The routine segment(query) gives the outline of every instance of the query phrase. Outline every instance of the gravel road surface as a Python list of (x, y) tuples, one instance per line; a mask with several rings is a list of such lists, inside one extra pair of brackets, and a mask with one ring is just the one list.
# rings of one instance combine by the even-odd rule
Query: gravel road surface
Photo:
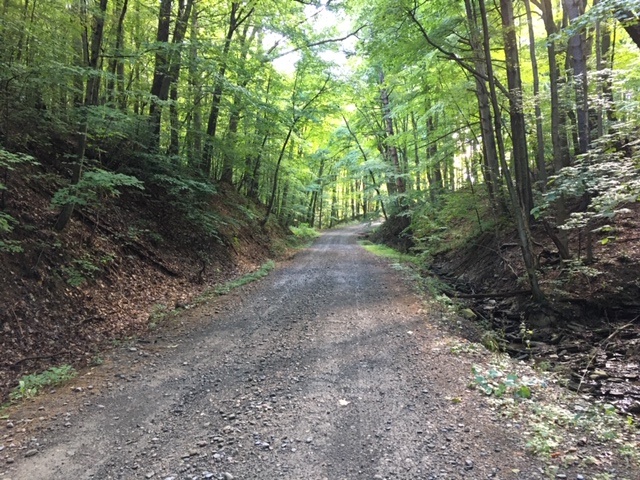
[(0, 478), (14, 480), (69, 479), (289, 479), (293, 480), (382, 479), (540, 479), (542, 464), (525, 454), (519, 430), (496, 416), (478, 392), (468, 390), (470, 360), (450, 353), (449, 335), (430, 319), (430, 309), (409, 289), (400, 272), (356, 243), (359, 226), (325, 233), (310, 247), (276, 269), (268, 278), (225, 297), (222, 302), (193, 309), (189, 314), (207, 319), (200, 327), (170, 341), (121, 347), (112, 367), (117, 374), (80, 377), (73, 388), (77, 402), (66, 403), (16, 456), (0, 467)]

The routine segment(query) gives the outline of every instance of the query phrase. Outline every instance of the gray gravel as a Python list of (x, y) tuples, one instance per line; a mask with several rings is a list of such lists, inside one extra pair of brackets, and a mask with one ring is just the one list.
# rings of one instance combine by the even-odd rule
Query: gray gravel
[[(72, 394), (87, 399), (80, 410), (63, 415), (20, 455), (11, 454), (12, 465), (0, 465), (0, 478), (9, 479), (293, 479), (540, 479), (542, 465), (525, 454), (518, 429), (505, 427), (477, 393), (466, 390), (470, 370), (469, 359), (451, 354), (446, 346), (447, 335), (429, 320), (429, 311), (387, 262), (371, 255), (356, 244), (357, 226), (326, 233), (311, 247), (274, 271), (267, 279), (227, 297), (222, 304), (198, 309), (197, 314), (209, 318), (208, 325), (188, 334), (157, 357), (143, 344), (122, 349), (118, 375), (105, 382), (104, 388), (82, 386)], [(133, 358), (144, 364), (136, 370), (127, 370)]]

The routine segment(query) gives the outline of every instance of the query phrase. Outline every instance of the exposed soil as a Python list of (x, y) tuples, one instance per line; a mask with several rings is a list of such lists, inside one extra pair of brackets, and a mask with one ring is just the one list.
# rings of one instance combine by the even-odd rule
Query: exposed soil
[[(640, 478), (638, 467), (622, 459), (617, 450), (588, 434), (578, 440), (568, 433), (549, 461), (534, 457), (525, 450), (527, 423), (518, 412), (559, 399), (562, 391), (552, 384), (534, 393), (534, 400), (512, 403), (511, 409), (500, 410), (477, 390), (467, 389), (472, 365), (490, 363), (490, 356), (473, 348), (442, 326), (444, 312), (426, 305), (385, 261), (371, 255), (355, 244), (359, 226), (325, 233), (314, 245), (280, 267), (265, 280), (237, 291), (219, 302), (188, 310), (176, 320), (179, 329), (113, 351), (105, 365), (88, 370), (70, 385), (9, 411), (0, 442), (0, 479), (272, 479), (482, 479), (591, 478), (606, 471), (610, 478)], [(635, 434), (625, 439), (637, 447)]]
[(543, 306), (530, 302), (530, 295), (520, 280), (526, 277), (515, 234), (497, 236), (492, 232), (487, 232), (468, 244), (464, 250), (447, 252), (435, 258), (430, 273), (435, 272), (452, 288), (446, 292), (452, 297), (457, 296), (471, 308), (474, 320), (497, 331), (504, 348), (517, 359), (530, 358), (550, 369), (563, 374), (567, 386), (576, 391), (593, 394), (614, 404), (623, 412), (640, 415), (640, 236), (640, 203), (630, 205), (610, 221), (611, 230), (595, 235), (592, 241), (594, 258), (592, 263), (584, 264), (577, 260), (584, 259), (586, 248), (584, 234), (572, 233), (570, 243), (574, 248), (575, 263), (562, 262), (553, 244), (540, 226), (534, 227), (535, 247), (540, 264), (539, 281), (548, 299), (548, 304)]
[(184, 220), (185, 215), (153, 192), (124, 191), (120, 198), (108, 200), (110, 207), (99, 213), (89, 208), (77, 209), (67, 229), (59, 234), (52, 229), (56, 216), (46, 192), (55, 190), (45, 166), (33, 166), (13, 172), (6, 193), (6, 211), (18, 221), (10, 239), (20, 242), (23, 253), (0, 253), (0, 404), (5, 401), (21, 376), (45, 370), (52, 365), (70, 364), (81, 367), (90, 364), (96, 356), (114, 341), (144, 335), (155, 326), (155, 317), (188, 303), (212, 286), (256, 269), (267, 259), (275, 257), (274, 245), (285, 235), (280, 231), (265, 231), (258, 226), (256, 208), (229, 186), (221, 184), (217, 195), (212, 198), (212, 212), (219, 217), (221, 227), (217, 237), (209, 237)]

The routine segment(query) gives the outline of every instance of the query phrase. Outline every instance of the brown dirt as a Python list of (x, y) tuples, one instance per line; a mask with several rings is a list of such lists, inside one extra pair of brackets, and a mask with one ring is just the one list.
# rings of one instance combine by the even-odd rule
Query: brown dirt
[(42, 371), (53, 365), (69, 364), (79, 367), (88, 365), (114, 341), (145, 335), (155, 324), (158, 315), (187, 304), (207, 289), (255, 269), (275, 255), (274, 246), (283, 233), (275, 230), (268, 235), (247, 214), (253, 207), (230, 187), (221, 184), (219, 194), (210, 199), (225, 228), (219, 239), (208, 238), (180, 219), (181, 215), (166, 204), (160, 204), (151, 192), (125, 192), (121, 198), (109, 200), (109, 208), (100, 216), (90, 210), (77, 211), (66, 232), (56, 233), (52, 229), (57, 213), (49, 208), (50, 199), (45, 192), (55, 190), (44, 167), (30, 167), (11, 173), (6, 209), (19, 222), (10, 238), (20, 241), (25, 252), (0, 254), (0, 404), (5, 401), (21, 376)]
[[(552, 384), (532, 386), (533, 400), (518, 400), (509, 393), (501, 404), (468, 387), (473, 363), (485, 370), (496, 358), (447, 331), (444, 323), (467, 329), (463, 321), (413, 295), (399, 272), (355, 244), (359, 226), (325, 233), (313, 246), (278, 268), (270, 277), (211, 304), (190, 310), (176, 320), (185, 330), (116, 349), (104, 366), (93, 368), (57, 392), (9, 411), (0, 446), (0, 479), (207, 479), (477, 479), (596, 478), (638, 478), (640, 470), (619, 453), (622, 443), (606, 442), (598, 431), (586, 432), (567, 425), (547, 460), (532, 456), (524, 444), (536, 434), (528, 412), (583, 403)], [(630, 431), (617, 438), (633, 449), (638, 448), (636, 432)], [(502, 368), (525, 374), (524, 366), (501, 359)], [(563, 427), (551, 418), (549, 428)]]
[[(533, 229), (536, 254), (540, 262), (539, 281), (549, 301), (548, 305), (541, 306), (530, 301), (530, 295), (492, 296), (491, 293), (521, 291), (527, 288), (526, 275), (515, 233), (497, 236), (488, 231), (468, 244), (466, 248), (441, 254), (434, 259), (431, 269), (453, 288), (447, 292), (451, 296), (480, 294), (479, 298), (460, 300), (474, 311), (476, 321), (495, 329), (505, 342), (505, 348), (518, 359), (530, 358), (564, 375), (564, 382), (569, 388), (592, 394), (616, 405), (623, 412), (638, 416), (640, 410), (640, 204), (634, 203), (609, 221), (612, 228), (610, 232), (593, 235), (594, 262), (585, 266), (578, 261), (573, 265), (562, 262), (553, 244), (539, 225)], [(574, 231), (570, 238), (576, 260), (585, 257), (585, 238)], [(530, 332), (523, 335), (523, 327)]]

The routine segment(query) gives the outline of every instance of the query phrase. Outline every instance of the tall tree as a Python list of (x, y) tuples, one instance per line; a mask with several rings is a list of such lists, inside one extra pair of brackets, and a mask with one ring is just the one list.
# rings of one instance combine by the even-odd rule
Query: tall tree
[(210, 176), (212, 168), (214, 141), (216, 136), (224, 87), (225, 77), (227, 71), (232, 40), (236, 32), (250, 17), (253, 14), (255, 7), (251, 5), (241, 5), (240, 2), (234, 1), (231, 5), (231, 9), (229, 15), (229, 20), (220, 58), (220, 64), (215, 81), (215, 85), (213, 90), (211, 107), (208, 119), (202, 169), (204, 174)]
[[(100, 0), (99, 7), (91, 18), (92, 25), (90, 39), (88, 29), (83, 29), (82, 38), (84, 62), (88, 71), (83, 110), (82, 108), (81, 122), (77, 136), (77, 146), (76, 157), (72, 165), (71, 185), (77, 185), (81, 179), (87, 144), (88, 120), (89, 109), (93, 106), (97, 105), (99, 97), (100, 79), (101, 79), (99, 61), (103, 39), (105, 17), (108, 0)], [(75, 205), (73, 201), (69, 201), (63, 207), (54, 226), (57, 231), (62, 231), (70, 220)], [(79, 0), (79, 10), (81, 19), (88, 24), (88, 12), (86, 0)]]
[[(589, 51), (587, 45), (586, 35), (582, 28), (579, 28), (569, 36), (567, 51), (569, 63), (571, 67), (571, 76), (575, 92), (576, 114), (577, 119), (578, 153), (584, 153), (588, 150), (590, 142), (589, 110), (588, 103), (588, 92), (587, 59)], [(564, 9), (571, 24), (575, 23), (578, 18), (585, 13), (586, 0), (563, 0)]]

